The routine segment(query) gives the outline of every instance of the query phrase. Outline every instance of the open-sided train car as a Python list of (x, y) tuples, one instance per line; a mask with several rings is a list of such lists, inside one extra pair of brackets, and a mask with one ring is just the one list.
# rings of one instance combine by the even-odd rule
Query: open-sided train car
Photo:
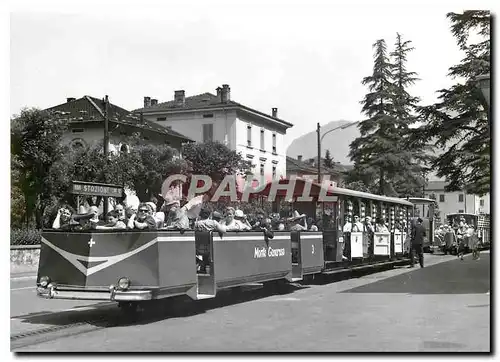
[[(324, 266), (322, 250), (322, 233), (277, 232), (272, 239), (266, 238), (263, 232), (229, 232), (220, 237), (209, 232), (146, 231), (102, 232), (83, 231), (71, 232), (47, 230), (43, 232), (37, 283), (38, 296), (54, 299), (78, 299), (123, 301), (131, 302), (165, 298), (180, 295), (187, 295), (195, 300), (215, 297), (218, 290), (237, 286), (252, 282), (263, 282), (282, 279), (293, 281), (301, 280), (304, 275), (321, 272)], [(201, 256), (206, 262), (203, 269), (197, 270), (196, 256)], [(292, 261), (292, 249), (297, 249), (297, 259)]]
[[(280, 280), (295, 282), (302, 280), (306, 276), (379, 262), (408, 262), (404, 255), (404, 241), (408, 232), (404, 224), (408, 225), (409, 210), (413, 205), (406, 200), (391, 198), (339, 188), (335, 188), (327, 193), (334, 200), (324, 205), (325, 215), (329, 215), (331, 220), (323, 230), (316, 232), (276, 231), (271, 239), (264, 232), (246, 231), (225, 233), (221, 236), (208, 232), (155, 230), (151, 231), (130, 230), (120, 231), (69, 231), (43, 230), (37, 281), (37, 293), (40, 297), (52, 299), (79, 299), (116, 301), (125, 306), (138, 302), (186, 295), (194, 300), (214, 298), (219, 290), (256, 282), (262, 283)], [(389, 220), (389, 232), (343, 232), (343, 223), (346, 216), (352, 217), (356, 212), (361, 218), (378, 215)], [(320, 186), (314, 183), (311, 193), (317, 200)], [(293, 193), (301, 195), (305, 183), (297, 180), (298, 189)], [(304, 204), (295, 203), (294, 207), (299, 211)]]

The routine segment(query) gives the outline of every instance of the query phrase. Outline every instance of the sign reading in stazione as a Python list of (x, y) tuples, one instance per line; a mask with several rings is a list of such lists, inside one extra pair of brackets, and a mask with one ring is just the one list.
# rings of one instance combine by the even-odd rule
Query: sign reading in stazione
[(71, 193), (81, 195), (95, 196), (114, 197), (122, 197), (123, 193), (123, 187), (116, 185), (105, 184), (84, 182), (77, 181), (73, 181), (72, 186)]

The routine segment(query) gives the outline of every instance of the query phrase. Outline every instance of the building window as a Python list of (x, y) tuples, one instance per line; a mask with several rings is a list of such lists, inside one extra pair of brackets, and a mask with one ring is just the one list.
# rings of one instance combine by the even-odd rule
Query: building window
[(272, 168), (272, 178), (275, 179), (276, 177), (276, 166), (273, 165)]
[(461, 213), (464, 213), (464, 210), (460, 210), (457, 212)]
[(157, 121), (166, 121), (166, 117), (159, 117), (158, 116)]
[(206, 142), (213, 141), (213, 124), (204, 124), (203, 127), (203, 142)]
[(129, 151), (129, 146), (126, 144), (122, 144), (120, 147), (120, 152), (128, 153)]
[(464, 202), (464, 195), (463, 194), (459, 194), (459, 197), (458, 202)]
[(272, 135), (272, 152), (275, 153), (276, 153), (276, 135), (274, 132)]
[(265, 163), (264, 165), (264, 163), (260, 163), (260, 175), (263, 176), (264, 176)]
[(441, 202), (445, 202), (445, 195), (444, 194), (440, 194), (439, 197), (439, 201)]
[(261, 129), (260, 132), (260, 150), (265, 150), (265, 133), (264, 129)]
[(203, 114), (203, 118), (213, 118), (213, 114)]
[(480, 206), (483, 207), (484, 207), (484, 199), (480, 199), (479, 203), (480, 201)]
[(247, 125), (247, 146), (250, 147), (252, 146), (252, 129), (251, 125)]

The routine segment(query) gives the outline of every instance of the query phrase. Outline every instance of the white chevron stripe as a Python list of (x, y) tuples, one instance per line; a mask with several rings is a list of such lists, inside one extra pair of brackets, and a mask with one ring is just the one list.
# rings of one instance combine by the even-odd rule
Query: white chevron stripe
[[(64, 258), (67, 260), (86, 276), (89, 276), (99, 271), (117, 263), (126, 259), (138, 253), (156, 243), (157, 243), (157, 238), (154, 239), (138, 248), (123, 254), (106, 257), (92, 257), (79, 255), (72, 253), (66, 251), (56, 246), (42, 236), (41, 240), (42, 242), (60, 254)], [(105, 261), (105, 262), (96, 266), (89, 268), (84, 267), (78, 260), (90, 262), (94, 262)]]

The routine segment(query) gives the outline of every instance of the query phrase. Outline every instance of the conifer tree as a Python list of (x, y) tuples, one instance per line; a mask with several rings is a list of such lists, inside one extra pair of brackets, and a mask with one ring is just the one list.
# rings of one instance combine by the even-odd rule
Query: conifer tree
[(334, 164), (333, 160), (330, 153), (329, 149), (327, 149), (325, 155), (324, 162), (324, 166), (328, 168), (333, 168)]
[(408, 71), (406, 66), (408, 54), (414, 50), (410, 40), (404, 40), (401, 34), (397, 33), (394, 50), (391, 54), (393, 66), (393, 99), (394, 115), (399, 122), (397, 124), (397, 132), (400, 138), (401, 148), (401, 158), (405, 165), (401, 168), (405, 172), (396, 173), (393, 178), (395, 190), (400, 196), (419, 195), (425, 182), (425, 175), (429, 170), (428, 166), (431, 156), (428, 149), (423, 142), (412, 141), (411, 136), (412, 130), (408, 127), (417, 120), (415, 116), (420, 99), (411, 95), (407, 90), (418, 80), (416, 72)]
[[(478, 86), (476, 77), (490, 72), (490, 11), (465, 11), (460, 14), (448, 12), (447, 17), (451, 22), (451, 30), (460, 48), (464, 53), (464, 57), (460, 63), (449, 68), (448, 76), (458, 81), (448, 89), (439, 90), (439, 102), (421, 109), (420, 114), (427, 124), (415, 134), (415, 139), (423, 139), (430, 140), (441, 152), (432, 164), (435, 168), (439, 177), (445, 177), (448, 182), (447, 191), (455, 191), (465, 189), (469, 193), (483, 195), (490, 191), (490, 141), (489, 106)], [(481, 40), (472, 43), (469, 41), (472, 35)]]
[(364, 78), (362, 84), (368, 86), (369, 92), (361, 102), (363, 106), (361, 111), (369, 117), (358, 124), (361, 135), (351, 143), (349, 156), (354, 163), (354, 168), (347, 179), (350, 184), (361, 180), (371, 192), (388, 195), (397, 195), (389, 178), (400, 165), (401, 161), (399, 156), (401, 152), (399, 148), (400, 138), (397, 130), (399, 121), (394, 116), (392, 73), (393, 67), (389, 60), (385, 40), (381, 39), (373, 43), (374, 53), (374, 65), (372, 75)]

